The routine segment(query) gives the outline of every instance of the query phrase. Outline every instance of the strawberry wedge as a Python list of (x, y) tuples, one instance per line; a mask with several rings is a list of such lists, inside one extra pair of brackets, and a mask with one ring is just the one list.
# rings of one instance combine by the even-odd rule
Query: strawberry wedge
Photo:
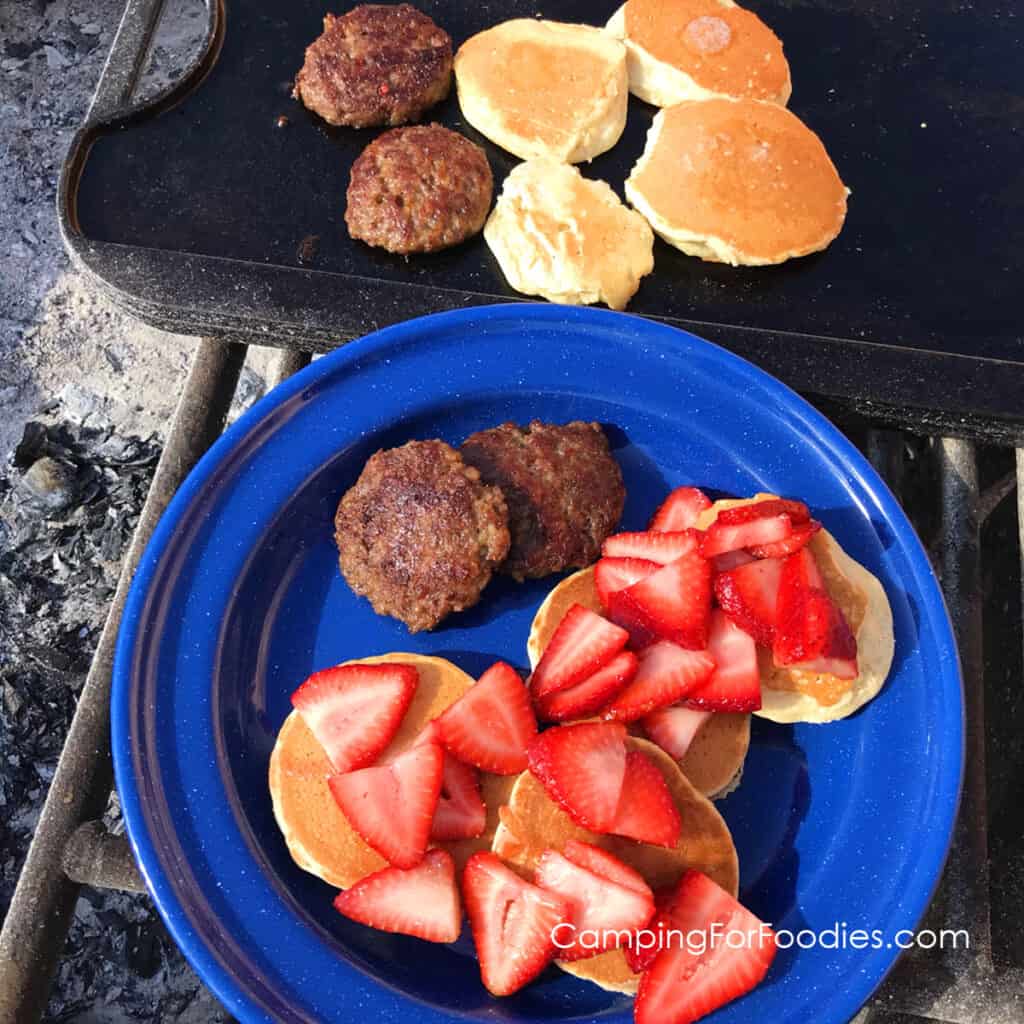
[[(768, 517), (753, 517), (748, 520), (736, 523), (723, 522), (721, 516), (705, 530), (700, 549), (705, 558), (713, 558), (732, 551), (762, 546), (782, 541), (790, 536), (792, 532), (791, 520), (784, 513)], [(759, 506), (744, 506), (743, 508), (756, 508)], [(742, 508), (729, 511), (742, 511)]]
[(562, 896), (570, 906), (570, 927), (563, 928), (554, 936), (558, 960), (569, 962), (587, 958), (618, 947), (629, 934), (644, 927), (655, 911), (652, 891), (641, 892), (632, 887), (621, 885), (574, 862), (555, 850), (547, 850), (540, 856), (535, 873), (535, 883), (543, 889)]
[(644, 716), (641, 722), (642, 727), (648, 738), (677, 761), (685, 756), (698, 732), (713, 712), (678, 705), (658, 709)]
[(562, 851), (563, 855), (573, 863), (588, 870), (601, 877), (642, 894), (650, 894), (651, 890), (641, 874), (627, 865), (614, 855), (592, 844), (570, 838), (565, 844)]
[(649, 530), (653, 532), (675, 532), (695, 527), (700, 514), (712, 505), (711, 500), (696, 487), (679, 487), (672, 491), (656, 512), (650, 523)]
[(514, 669), (505, 662), (495, 662), (469, 690), (435, 720), (443, 746), (461, 760), (483, 770), (497, 774), (516, 774), (527, 768), (526, 748), (538, 729), (527, 689)]
[(531, 677), (530, 689), (535, 700), (575, 686), (612, 660), (626, 645), (630, 636), (625, 630), (579, 604), (574, 604), (558, 625)]
[(636, 648), (642, 648), (657, 640), (669, 640), (687, 648), (699, 650), (706, 646), (709, 613), (711, 605), (711, 568), (709, 562), (694, 549), (630, 587), (610, 595), (609, 617), (628, 631), (631, 643)]
[(749, 562), (715, 577), (713, 587), (714, 593), (719, 605), (730, 619), (754, 638), (756, 642), (770, 647), (774, 639), (777, 622), (777, 600), (783, 564), (781, 559), (768, 558)]
[(698, 548), (701, 537), (696, 530), (688, 529), (675, 532), (636, 532), (616, 534), (608, 537), (602, 547), (602, 555), (606, 558), (631, 558), (652, 561), (665, 565)]
[[(447, 751), (444, 755), (441, 790), (430, 830), (430, 839), (436, 841), (451, 841), (476, 837), (481, 835), (486, 825), (486, 808), (480, 794), (479, 773), (474, 767), (464, 763)], [(427, 726), (416, 740), (416, 744), (428, 743), (441, 744), (440, 730), (435, 719)]]
[(610, 831), (618, 835), (669, 848), (675, 847), (679, 840), (681, 829), (681, 819), (674, 800), (661, 773), (655, 764), (642, 752), (630, 750), (626, 756), (626, 770), (618, 808)]
[(672, 933), (667, 933), (668, 947), (661, 950), (641, 979), (635, 1006), (635, 1024), (690, 1024), (752, 990), (766, 975), (776, 953), (775, 935), (769, 928), (704, 874), (692, 870), (684, 874), (666, 912), (674, 929), (687, 940), (682, 942)]
[(626, 771), (625, 726), (620, 723), (587, 722), (553, 727), (538, 735), (531, 743), (527, 751), (530, 771), (541, 782), (548, 794), (577, 824), (596, 832), (609, 832), (615, 822)]
[(386, 868), (366, 876), (336, 897), (333, 907), (346, 917), (382, 931), (411, 935), (431, 942), (450, 943), (457, 939), (461, 930), (461, 910), (454, 863), (449, 853), (435, 849), (427, 852), (422, 861), (412, 869)]
[(425, 743), (413, 747), (390, 763), (332, 776), (328, 781), (332, 795), (351, 825), (367, 843), (395, 867), (410, 869), (422, 860), (428, 844), (431, 827), (442, 784), (444, 751), (434, 743)]
[(602, 715), (607, 719), (629, 722), (642, 718), (658, 708), (673, 705), (701, 687), (710, 679), (716, 665), (709, 652), (687, 650), (667, 641), (661, 641), (647, 648), (642, 652), (636, 674), (632, 682), (611, 702)]
[(393, 738), (412, 699), (418, 683), (418, 673), (414, 666), (396, 663), (378, 664), (358, 664), (354, 663), (322, 670), (309, 677), (292, 695), (291, 703), (323, 748), (335, 770), (344, 773), (372, 764)]
[(604, 707), (632, 681), (637, 672), (638, 658), (632, 651), (622, 651), (606, 665), (584, 681), (570, 688), (550, 695), (535, 702), (539, 718), (548, 721), (570, 721), (589, 717)]
[(815, 673), (827, 673), (842, 679), (855, 679), (858, 674), (856, 639), (842, 611), (828, 595), (810, 549), (804, 548), (785, 558), (781, 574), (777, 610), (778, 624), (772, 649), (774, 664)]
[(791, 534), (786, 538), (777, 542), (754, 546), (749, 549), (750, 554), (757, 558), (783, 558), (799, 550), (806, 545), (821, 528), (821, 524), (812, 519), (805, 523), (793, 526)]
[(553, 935), (559, 934), (557, 926), (569, 923), (571, 911), (567, 901), (557, 894), (546, 891), (523, 880), (490, 851), (480, 851), (469, 858), (463, 874), (463, 896), (475, 943), (483, 984), (494, 996), (507, 996), (529, 983), (550, 963), (557, 951)]
[(594, 567), (594, 583), (602, 606), (607, 610), (612, 594), (628, 587), (650, 575), (660, 568), (660, 563), (644, 559), (624, 557), (626, 558), (601, 558)]
[(691, 707), (709, 711), (751, 712), (761, 708), (761, 693), (760, 674), (755, 641), (747, 632), (737, 626), (718, 608), (712, 612), (708, 651), (716, 666), (705, 684), (686, 695), (686, 704)]

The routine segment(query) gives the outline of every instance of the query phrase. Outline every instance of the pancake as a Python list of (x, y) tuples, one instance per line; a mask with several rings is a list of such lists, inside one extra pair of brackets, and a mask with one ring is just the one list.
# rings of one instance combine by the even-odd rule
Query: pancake
[[(269, 783), (275, 817), (294, 860), (300, 867), (336, 887), (347, 888), (366, 875), (388, 866), (388, 862), (368, 845), (351, 826), (330, 793), (327, 779), (335, 773), (318, 741), (297, 712), (292, 711), (281, 728), (269, 762)], [(415, 654), (393, 653), (356, 660), (368, 664), (399, 662), (415, 665), (420, 675), (416, 693), (392, 742), (381, 756), (381, 760), (390, 759), (410, 747), (425, 726), (465, 693), (475, 680), (445, 659)], [(488, 849), (498, 823), (498, 809), (507, 799), (515, 778), (481, 773), (481, 792), (488, 810), (487, 827), (480, 838), (437, 844), (451, 852), (459, 870), (474, 851)]]
[(626, 197), (664, 240), (686, 253), (709, 261), (740, 265), (770, 265), (824, 249), (839, 233), (845, 220), (848, 192), (818, 136), (783, 106), (756, 100), (715, 99), (680, 103), (659, 112), (653, 120), (643, 153), (625, 183)]
[(614, 146), (625, 127), (628, 97), (625, 45), (600, 29), (589, 26), (531, 19), (514, 19), (495, 26), (468, 39), (458, 50), (454, 63), (459, 103), (465, 119), (486, 137), (523, 160), (543, 156), (571, 163), (589, 160)]
[[(891, 607), (881, 583), (874, 575), (846, 554), (832, 535), (822, 528), (810, 541), (809, 546), (830, 596), (843, 612), (857, 640), (858, 675), (855, 680), (842, 680), (827, 674), (816, 674), (774, 666), (770, 650), (758, 646), (762, 685), (762, 708), (754, 714), (783, 724), (800, 721), (822, 723), (846, 717), (877, 695), (887, 678), (894, 655), (895, 642)], [(697, 525), (703, 530), (725, 509), (772, 499), (775, 495), (760, 493), (749, 499), (722, 499), (700, 514)]]
[[(722, 798), (735, 789), (739, 782), (750, 739), (750, 714), (716, 713), (709, 716), (699, 728), (685, 755), (678, 763), (683, 773), (699, 792), (713, 799)], [(593, 580), (593, 566), (570, 575), (550, 591), (534, 617), (527, 644), (528, 655), (531, 667), (535, 667), (556, 628), (572, 605), (578, 603), (591, 610), (604, 614)], [(633, 731), (641, 731), (637, 723)]]
[(604, 302), (613, 309), (622, 309), (638, 289), (641, 278), (653, 269), (653, 232), (642, 216), (625, 206), (606, 182), (584, 178), (574, 167), (550, 158), (536, 158), (520, 164), (506, 177), (501, 193), (484, 230), (484, 236), (510, 286), (523, 293), (542, 296), (557, 303), (582, 304)]
[(786, 105), (792, 92), (790, 72), (780, 39), (755, 14), (728, 0), (629, 0), (610, 18), (605, 30), (625, 42), (630, 92), (647, 102), (664, 108), (681, 102), (727, 96), (753, 98)]
[[(677, 805), (683, 825), (682, 838), (672, 850), (617, 836), (593, 833), (577, 825), (548, 796), (541, 783), (529, 772), (524, 772), (515, 783), (507, 806), (501, 810), (501, 823), (493, 840), (492, 851), (530, 880), (539, 857), (547, 848), (561, 851), (568, 839), (578, 839), (604, 848), (638, 871), (654, 890), (676, 883), (685, 870), (692, 868), (702, 871), (734, 896), (738, 893), (738, 857), (727, 826), (713, 805), (692, 786), (669, 756), (645, 739), (627, 737), (627, 749), (642, 751), (654, 762), (662, 774)], [(630, 969), (621, 950), (613, 950), (588, 959), (558, 964), (563, 970), (613, 991), (636, 993), (639, 978)]]

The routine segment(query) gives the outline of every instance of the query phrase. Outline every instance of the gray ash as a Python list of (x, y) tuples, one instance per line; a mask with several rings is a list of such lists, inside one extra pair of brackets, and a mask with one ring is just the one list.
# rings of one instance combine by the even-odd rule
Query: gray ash
[[(6, 912), (117, 582), (119, 566), (137, 522), (161, 447), (155, 438), (122, 437), (113, 430), (66, 423), (29, 422), (0, 481), (0, 918)], [(83, 888), (45, 1020), (65, 1024), (135, 1021), (211, 1024), (230, 1020), (190, 970), (164, 928), (148, 897)], [(106, 821), (115, 830), (122, 828), (117, 800), (112, 798)]]

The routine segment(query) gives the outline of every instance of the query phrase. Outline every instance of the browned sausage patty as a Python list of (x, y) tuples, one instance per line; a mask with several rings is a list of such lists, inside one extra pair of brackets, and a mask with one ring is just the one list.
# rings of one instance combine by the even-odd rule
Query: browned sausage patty
[(346, 223), (352, 237), (395, 253), (430, 252), (456, 245), (481, 230), (492, 202), (493, 178), (484, 150), (463, 136), (437, 124), (395, 129), (381, 135), (362, 152), (353, 165), (347, 194)]
[(626, 496), (620, 469), (599, 424), (576, 421), (561, 426), (534, 421), (525, 428), (509, 423), (473, 434), (460, 447), (465, 461), (478, 469), (484, 482), (501, 486), (508, 506), (512, 542), (508, 558), (500, 569), (518, 579), (542, 576), (562, 570), (589, 565), (599, 557), (602, 543), (618, 524)]
[(409, 4), (389, 5), (364, 4), (339, 17), (329, 14), (324, 18), (324, 32), (306, 50), (304, 65), (297, 75), (293, 95), (331, 124), (358, 127), (401, 124), (418, 119), (423, 112), (447, 96), (450, 88), (453, 57), (451, 37), (431, 19)]
[(376, 612), (403, 620), (413, 632), (432, 628), (451, 612), (472, 606), (509, 549), (508, 511), (500, 490), (481, 482), (478, 471), (464, 464), (458, 452), (440, 440), (413, 441), (397, 448), (377, 451), (368, 461), (355, 485), (342, 497), (334, 520), (342, 574), (355, 592), (368, 598)]

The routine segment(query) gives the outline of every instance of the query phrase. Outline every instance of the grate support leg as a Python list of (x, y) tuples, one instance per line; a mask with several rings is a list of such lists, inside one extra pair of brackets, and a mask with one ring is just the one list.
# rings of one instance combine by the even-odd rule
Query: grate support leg
[(102, 816), (112, 785), (109, 724), (111, 673), (115, 641), (127, 590), (143, 550), (163, 510), (188, 472), (222, 431), (246, 353), (246, 346), (203, 340), (198, 343), (186, 383), (133, 540), (123, 564), (117, 589), (52, 783), (0, 936), (0, 1024), (33, 1024), (43, 1015), (56, 963), (64, 944), (80, 885), (63, 871), (68, 847), (80, 824)]

